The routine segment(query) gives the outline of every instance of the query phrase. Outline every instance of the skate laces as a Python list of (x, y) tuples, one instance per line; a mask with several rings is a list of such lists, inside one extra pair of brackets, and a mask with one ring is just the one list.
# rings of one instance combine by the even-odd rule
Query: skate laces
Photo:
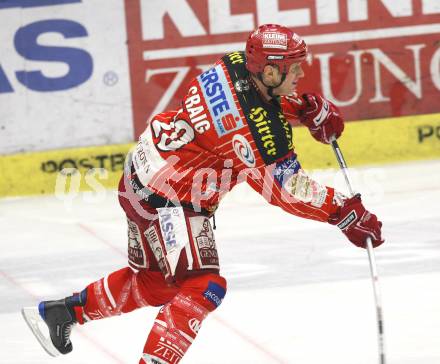
[(75, 324), (76, 323), (68, 323), (63, 330), (63, 338), (65, 342), (65, 346), (69, 345), (71, 343), (70, 338), (71, 333), (72, 329)]

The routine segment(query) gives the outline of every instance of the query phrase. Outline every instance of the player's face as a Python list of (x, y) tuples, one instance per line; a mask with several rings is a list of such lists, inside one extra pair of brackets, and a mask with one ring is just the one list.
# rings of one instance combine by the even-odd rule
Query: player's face
[[(273, 93), (276, 95), (283, 96), (291, 95), (295, 92), (299, 79), (303, 77), (304, 73), (300, 63), (295, 63), (291, 65), (284, 81), (279, 87), (275, 88)], [(280, 71), (278, 75), (280, 81), (282, 76)]]

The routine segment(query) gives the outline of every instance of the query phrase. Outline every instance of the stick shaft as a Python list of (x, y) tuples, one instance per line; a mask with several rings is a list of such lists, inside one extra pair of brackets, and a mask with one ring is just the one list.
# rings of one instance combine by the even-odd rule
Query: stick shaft
[[(366, 244), (369, 260), (370, 271), (373, 285), (373, 289), (376, 307), (376, 311), (378, 335), (379, 361), (380, 364), (385, 364), (385, 351), (384, 334), (383, 315), (380, 290), (377, 270), (377, 266), (371, 238), (367, 238)], [(334, 135), (331, 139), (331, 143), (337, 160), (344, 176), (348, 188), (350, 193), (351, 197), (355, 194), (353, 190), (351, 180), (349, 174), (347, 165)]]
[(338, 162), (342, 172), (351, 196), (351, 197), (355, 195), (354, 190), (353, 192), (351, 180), (346, 163), (338, 144), (335, 138), (333, 136), (331, 139), (331, 143)]
[(380, 364), (385, 364), (385, 345), (384, 334), (383, 315), (381, 297), (377, 267), (376, 261), (371, 239), (369, 237), (367, 240), (367, 249), (369, 258), (370, 268), (376, 307), (377, 326), (378, 332), (379, 358)]

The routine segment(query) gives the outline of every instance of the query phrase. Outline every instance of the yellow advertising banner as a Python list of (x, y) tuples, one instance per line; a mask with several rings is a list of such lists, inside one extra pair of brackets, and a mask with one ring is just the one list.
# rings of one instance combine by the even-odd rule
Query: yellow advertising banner
[[(125, 156), (134, 144), (119, 144), (107, 146), (91, 147), (1, 156), (0, 161), (1, 178), (0, 183), (0, 197), (28, 195), (53, 194), (57, 188), (69, 188), (75, 183), (80, 190), (96, 190), (100, 188), (115, 188), (123, 171)], [(440, 158), (440, 114), (430, 114), (351, 122), (347, 123), (339, 142), (349, 166), (372, 165), (404, 161)], [(336, 168), (337, 166), (331, 147), (315, 141), (305, 127), (296, 127), (294, 131), (294, 140), (299, 161), (304, 169)]]

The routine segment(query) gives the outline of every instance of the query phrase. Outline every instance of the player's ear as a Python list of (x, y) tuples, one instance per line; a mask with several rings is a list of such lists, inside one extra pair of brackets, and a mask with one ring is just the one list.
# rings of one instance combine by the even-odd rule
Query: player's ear
[(266, 65), (263, 70), (263, 79), (265, 83), (270, 85), (276, 81), (276, 75), (277, 71), (276, 67), (275, 67), (271, 65)]

